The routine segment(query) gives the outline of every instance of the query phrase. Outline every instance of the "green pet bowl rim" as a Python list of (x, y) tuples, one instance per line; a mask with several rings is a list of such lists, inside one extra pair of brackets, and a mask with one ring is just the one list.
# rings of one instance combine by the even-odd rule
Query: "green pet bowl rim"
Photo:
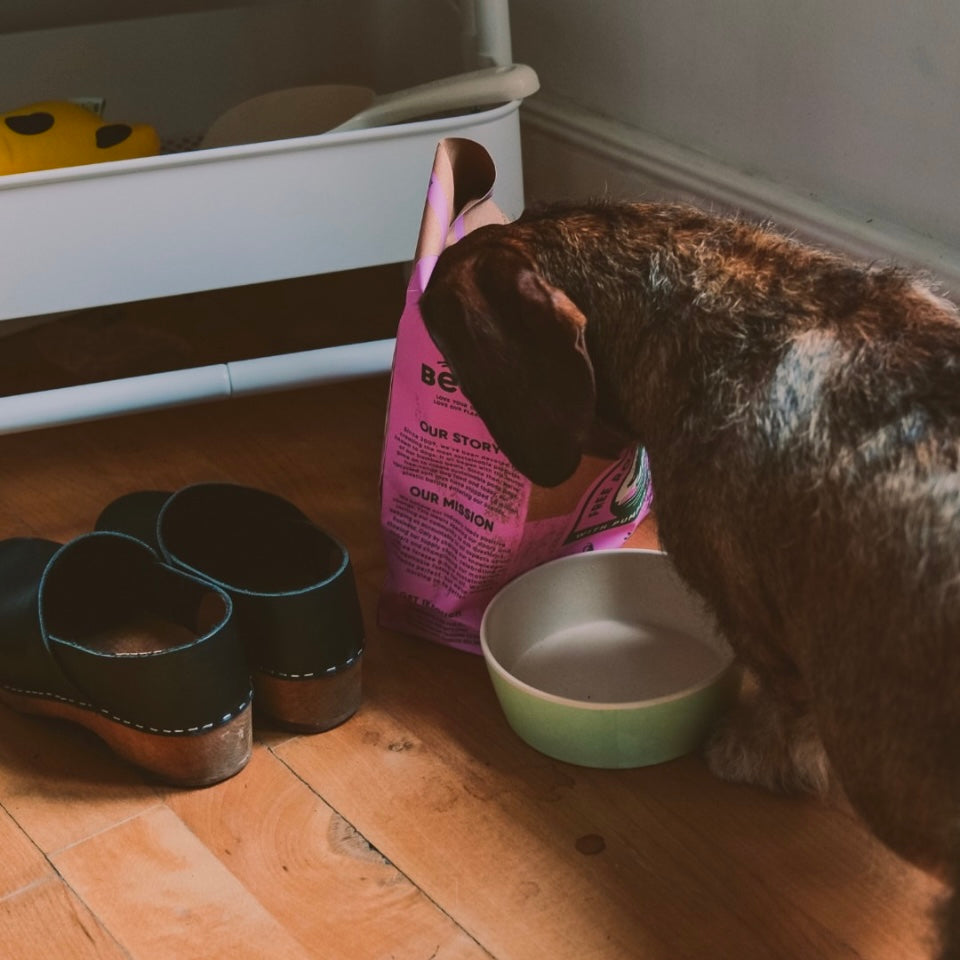
[[(493, 670), (507, 683), (542, 700), (571, 708), (595, 711), (619, 711), (642, 710), (689, 697), (718, 683), (735, 664), (735, 656), (727, 640), (716, 630), (711, 631), (718, 642), (715, 648), (724, 660), (715, 672), (696, 683), (677, 691), (654, 698), (626, 701), (586, 701), (554, 694), (520, 680), (503, 665), (491, 650), (487, 637), (487, 620), (492, 608), (506, 594), (520, 588), (523, 581), (549, 568), (581, 562), (589, 562), (589, 558), (602, 554), (645, 555), (659, 557), (672, 566), (668, 556), (664, 551), (641, 548), (622, 547), (580, 553), (554, 559), (535, 566), (512, 580), (497, 593), (487, 606), (482, 617), (479, 631), (481, 648), (489, 669)], [(675, 573), (681, 585), (689, 592), (692, 599), (699, 599)]]

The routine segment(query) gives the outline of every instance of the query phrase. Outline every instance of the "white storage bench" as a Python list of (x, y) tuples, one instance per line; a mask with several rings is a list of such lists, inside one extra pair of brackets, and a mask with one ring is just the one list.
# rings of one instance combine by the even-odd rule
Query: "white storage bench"
[[(410, 260), (416, 240), (436, 141), (447, 136), (470, 137), (486, 145), (498, 167), (497, 201), (508, 214), (518, 214), (523, 205), (518, 100), (467, 114), (363, 130), (220, 148), (166, 153), (159, 156), (0, 177), (0, 219), (8, 228), (0, 243), (0, 321), (116, 303)], [(164, 373), (0, 399), (0, 433), (386, 370), (392, 357), (392, 340)], [(202, 13), (183, 12), (190, 0), (154, 0), (141, 6), (176, 10), (159, 18), (53, 27), (55, 0), (23, 2), (23, 14), (42, 29), (0, 35), (0, 54), (19, 51), (22, 63), (33, 62), (45, 38), (68, 44), (72, 37), (131, 37), (139, 31), (173, 37), (183, 18), (223, 23), (230, 13), (255, 21), (266, 14), (302, 14), (305, 3), (259, 3), (226, 10), (224, 0), (195, 0)], [(468, 1), (472, 63), (460, 49), (458, 58), (465, 68), (510, 62), (506, 2)], [(19, 89), (20, 102), (100, 93), (102, 80), (92, 76), (88, 90), (36, 81), (38, 94), (30, 99)], [(108, 118), (116, 121), (155, 122), (163, 138), (161, 123), (131, 100), (111, 111), (108, 91)], [(259, 85), (225, 94), (207, 112), (281, 85), (275, 68)], [(325, 82), (292, 69), (289, 84)], [(118, 6), (111, 0), (87, 0), (99, 9)], [(83, 2), (60, 5), (75, 18)], [(405, 83), (423, 81), (422, 65)]]

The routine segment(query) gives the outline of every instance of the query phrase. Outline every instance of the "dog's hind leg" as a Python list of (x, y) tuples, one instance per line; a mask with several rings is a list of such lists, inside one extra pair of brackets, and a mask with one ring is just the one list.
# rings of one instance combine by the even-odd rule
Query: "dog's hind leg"
[(751, 784), (777, 792), (827, 794), (831, 784), (829, 764), (812, 715), (794, 700), (776, 691), (776, 687), (750, 676), (741, 696), (741, 700), (728, 717), (723, 719), (706, 744), (706, 758), (709, 768), (720, 779)]

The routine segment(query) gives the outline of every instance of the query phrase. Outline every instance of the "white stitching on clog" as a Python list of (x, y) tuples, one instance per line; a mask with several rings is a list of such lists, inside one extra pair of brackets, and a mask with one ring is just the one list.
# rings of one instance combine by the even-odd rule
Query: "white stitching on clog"
[(49, 692), (23, 689), (6, 684), (0, 684), (0, 688), (18, 695), (50, 700), (54, 700), (98, 714), (111, 721), (142, 732), (163, 735), (192, 735), (211, 730), (233, 719), (249, 706), (252, 700), (252, 690), (246, 699), (230, 712), (222, 716), (219, 721), (181, 728), (172, 728), (156, 727), (131, 721), (115, 715), (106, 709), (97, 707), (91, 704)]
[(289, 679), (293, 680), (310, 679), (333, 675), (346, 669), (357, 663), (361, 657), (363, 652), (361, 649), (357, 654), (349, 658), (341, 664), (318, 671), (301, 673), (289, 673), (260, 666), (255, 668), (260, 672), (278, 679)]

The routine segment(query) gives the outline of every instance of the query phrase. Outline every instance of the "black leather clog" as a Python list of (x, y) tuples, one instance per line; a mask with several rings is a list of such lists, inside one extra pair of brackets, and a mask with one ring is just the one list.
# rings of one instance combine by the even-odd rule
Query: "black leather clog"
[(170, 565), (203, 578), (224, 590), (234, 601), (238, 631), (247, 654), (254, 689), (255, 709), (292, 730), (314, 732), (329, 729), (353, 715), (362, 699), (360, 678), (364, 631), (354, 577), (346, 549), (285, 498), (257, 489), (228, 483), (200, 483), (175, 492), (143, 491), (127, 494), (107, 506), (95, 525), (102, 530), (121, 530), (147, 540)]
[(229, 596), (207, 582), (164, 564), (148, 545), (126, 535), (91, 532), (62, 545), (43, 539), (23, 538), (0, 541), (0, 701), (20, 712), (66, 719), (92, 730), (122, 757), (170, 783), (189, 786), (207, 785), (231, 776), (246, 766), (251, 750), (250, 681), (233, 622), (233, 605)]

